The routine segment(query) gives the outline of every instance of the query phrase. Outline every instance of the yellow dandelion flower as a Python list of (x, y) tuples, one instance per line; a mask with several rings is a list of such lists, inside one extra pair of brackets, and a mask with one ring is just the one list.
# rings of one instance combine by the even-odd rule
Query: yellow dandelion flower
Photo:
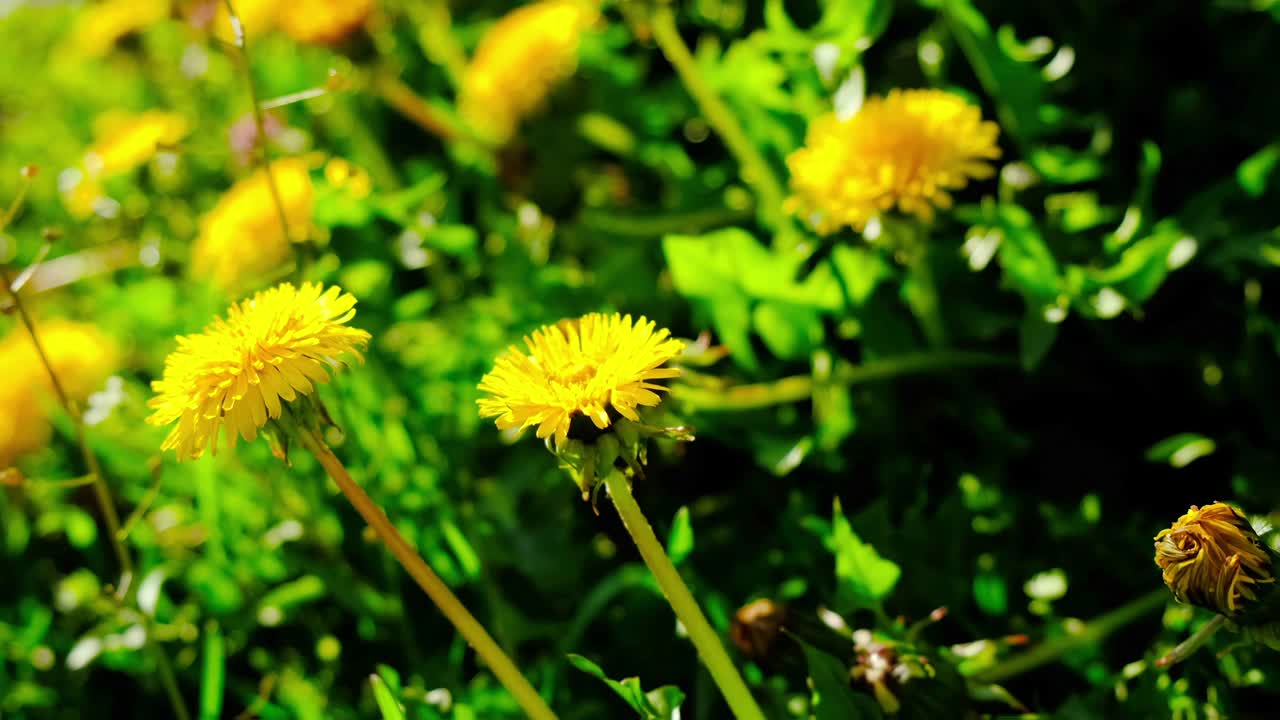
[(189, 132), (189, 123), (180, 115), (156, 109), (138, 114), (111, 112), (100, 116), (95, 123), (95, 142), (86, 153), (84, 160), (85, 167), (93, 176), (109, 176), (129, 171), (149, 161), (161, 147), (179, 142)]
[(70, 38), (70, 47), (87, 57), (100, 57), (106, 55), (120, 39), (170, 17), (170, 0), (108, 0), (104, 2), (89, 5), (80, 15)]
[(325, 164), (323, 172), (326, 181), (332, 187), (341, 189), (354, 198), (361, 199), (367, 197), (372, 189), (371, 178), (366, 170), (341, 158), (332, 158)]
[(1219, 501), (1201, 508), (1194, 505), (1168, 529), (1162, 530), (1155, 538), (1155, 562), (1161, 567), (1164, 581), (1178, 600), (1210, 609), (1229, 617), (1239, 616), (1259, 600), (1260, 586), (1275, 583), (1272, 557), (1244, 516), (1230, 506)]
[(264, 167), (228, 190), (213, 209), (202, 220), (200, 233), (193, 248), (192, 264), (196, 275), (209, 278), (220, 287), (230, 290), (262, 277), (283, 264), (291, 254), (290, 241), (303, 241), (311, 222), (314, 200), (309, 159), (289, 158), (273, 162), (271, 167), (291, 237), (285, 235)]
[[(0, 342), (0, 366), (6, 370), (5, 382), (0, 384), (0, 466), (11, 463), (17, 457), (46, 445), (52, 430), (48, 413), (54, 402), (52, 382), (28, 333), (22, 328), (16, 328)], [(119, 354), (115, 343), (92, 325), (62, 320), (40, 323), (37, 329), (43, 349), (63, 388), (72, 399), (81, 400), (99, 388), (119, 363)]]
[(328, 382), (330, 369), (340, 366), (340, 357), (350, 354), (361, 360), (359, 350), (371, 339), (369, 333), (346, 324), (355, 314), (356, 298), (333, 285), (326, 290), (320, 284), (304, 283), (299, 289), (286, 282), (231, 306), (225, 318), (218, 318), (199, 334), (178, 337), (178, 348), (167, 357), (162, 379), (151, 383), (157, 395), (148, 403), (155, 411), (146, 421), (159, 427), (176, 423), (161, 448), (175, 450), (179, 459), (202, 457), (206, 447), (216, 454), (219, 433), (225, 425), (227, 445), (234, 448), (238, 438), (252, 440), (269, 420), (280, 419), (284, 404), (313, 393), (316, 383)]
[[(243, 30), (249, 38), (260, 36), (275, 28), (282, 0), (234, 0), (232, 4), (239, 19)], [(225, 0), (216, 0), (216, 7), (214, 19), (214, 33), (220, 40), (234, 45), (236, 41)]]
[(13, 464), (18, 457), (47, 445), (51, 430), (39, 397), (31, 388), (32, 378), (26, 372), (6, 377), (6, 382), (0, 385), (0, 467), (7, 467)]
[(490, 395), (478, 401), (481, 417), (495, 417), (500, 429), (536, 427), (536, 436), (543, 439), (554, 436), (557, 444), (565, 443), (574, 417), (587, 417), (600, 431), (609, 428), (616, 415), (638, 422), (637, 406), (658, 406), (663, 387), (652, 381), (679, 376), (679, 369), (662, 367), (683, 350), (683, 343), (670, 338), (670, 332), (641, 317), (633, 323), (632, 316), (593, 314), (538, 329), (524, 339), (528, 353), (512, 346), (496, 359), (494, 369), (484, 376), (478, 388)]
[(555, 86), (572, 75), (576, 67), (581, 33), (598, 19), (598, 9), (584, 0), (545, 0), (515, 9), (504, 16), (484, 35), (463, 77), (460, 95), (460, 112), (475, 129), (499, 142), (507, 141), (514, 133), (521, 120), (540, 109)]
[(64, 205), (72, 216), (82, 220), (92, 216), (99, 200), (105, 196), (105, 191), (100, 179), (89, 176), (79, 169), (74, 169), (72, 174), (67, 176), (68, 182), (60, 188)]
[(793, 195), (786, 202), (785, 210), (801, 215), (820, 233), (829, 234), (845, 226), (861, 231), (870, 219), (895, 208), (931, 222), (936, 208), (950, 208), (952, 201), (949, 191), (963, 189), (970, 180), (990, 177), (994, 171), (990, 162), (1000, 156), (997, 124), (982, 119), (980, 110), (956, 95), (937, 90), (894, 90), (884, 97), (870, 97), (854, 116), (841, 120), (834, 114), (826, 114), (810, 123), (804, 147), (792, 153), (787, 159)]
[(372, 12), (374, 4), (373, 0), (293, 0), (280, 6), (278, 19), (281, 29), (297, 41), (310, 44), (328, 45), (340, 42), (362, 26)]

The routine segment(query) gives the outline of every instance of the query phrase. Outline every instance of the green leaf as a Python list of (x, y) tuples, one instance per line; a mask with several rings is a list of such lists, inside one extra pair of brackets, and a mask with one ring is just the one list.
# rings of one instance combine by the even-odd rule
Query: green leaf
[(1165, 439), (1153, 445), (1146, 453), (1146, 459), (1150, 461), (1167, 463), (1174, 468), (1183, 468), (1198, 459), (1212, 454), (1216, 449), (1216, 443), (1208, 437), (1195, 433), (1181, 433)]
[(978, 573), (974, 576), (972, 586), (973, 597), (980, 610), (986, 614), (998, 616), (1006, 614), (1008, 610), (1007, 585), (1004, 579), (999, 575), (990, 571)]
[(1280, 143), (1273, 143), (1263, 148), (1244, 160), (1237, 168), (1236, 176), (1237, 182), (1246, 193), (1253, 197), (1260, 197), (1266, 190), (1277, 165), (1280, 164)]
[(997, 208), (996, 217), (1002, 236), (997, 256), (1007, 281), (1034, 305), (1045, 305), (1054, 302), (1063, 289), (1057, 262), (1046, 244), (1032, 216), (1022, 207), (1010, 204), (1002, 204)]
[(864, 39), (874, 39), (883, 33), (889, 23), (894, 7), (893, 0), (831, 0), (823, 4), (823, 14), (817, 23), (806, 32), (798, 29), (787, 13), (784, 0), (766, 0), (764, 12), (769, 39), (772, 46), (808, 52), (816, 45), (823, 42), (832, 43), (842, 48), (865, 48), (870, 44)]
[(369, 680), (372, 691), (381, 716), (383, 720), (404, 720), (405, 716), (403, 708), (383, 679), (377, 674), (371, 674)]
[(633, 677), (618, 681), (609, 678), (599, 666), (585, 657), (574, 654), (568, 654), (567, 658), (574, 667), (600, 680), (610, 687), (621, 699), (634, 709), (642, 720), (680, 720), (679, 708), (685, 698), (684, 692), (674, 686), (662, 686), (647, 693), (643, 692), (638, 678)]
[(1016, 60), (1006, 53), (981, 12), (967, 0), (942, 0), (941, 6), (949, 28), (988, 94), (999, 103), (1002, 130), (1024, 143), (1030, 143), (1050, 130), (1042, 119), (1041, 110), (1045, 103), (1045, 83), (1037, 66)]
[(1020, 328), (1020, 358), (1023, 369), (1029, 372), (1037, 367), (1052, 346), (1057, 336), (1060, 323), (1053, 323), (1045, 319), (1043, 311), (1038, 308), (1027, 306)]
[(687, 506), (682, 506), (674, 515), (667, 543), (667, 552), (673, 564), (679, 565), (694, 550), (694, 535)]
[(1102, 176), (1103, 168), (1100, 157), (1087, 152), (1081, 152), (1059, 146), (1037, 147), (1028, 154), (1028, 162), (1044, 180), (1064, 184), (1076, 184), (1094, 180)]
[(684, 295), (694, 298), (713, 298), (726, 295), (731, 288), (751, 299), (778, 301), (835, 312), (843, 308), (844, 302), (839, 286), (824, 265), (799, 283), (794, 278), (803, 260), (799, 255), (783, 257), (775, 254), (761, 244), (750, 234), (740, 228), (726, 228), (699, 236), (669, 235), (664, 238), (663, 246), (676, 288)]
[(216, 720), (221, 717), (222, 711), (225, 676), (225, 650), (223, 636), (219, 625), (211, 620), (205, 624), (200, 704), (200, 720)]
[(901, 575), (901, 568), (892, 561), (884, 558), (870, 545), (862, 542), (853, 530), (842, 511), (840, 503), (836, 498), (833, 508), (832, 530), (827, 542), (836, 559), (836, 574), (839, 585), (837, 589), (835, 608), (839, 614), (850, 614), (859, 609), (880, 607), (881, 601), (892, 592)]
[(771, 352), (780, 359), (791, 360), (807, 356), (811, 352), (816, 341), (821, 339), (822, 329), (818, 313), (812, 309), (776, 302), (762, 302), (755, 307), (752, 318), (752, 325)]
[(343, 189), (332, 187), (326, 184), (317, 184), (316, 189), (313, 217), (314, 222), (319, 226), (329, 228), (341, 226), (354, 227), (361, 227), (368, 224), (375, 214), (375, 210), (369, 198), (360, 198)]
[(796, 638), (803, 650), (812, 687), (812, 711), (814, 720), (876, 720), (883, 717), (880, 707), (870, 698), (854, 692), (850, 685), (849, 669), (838, 659)]

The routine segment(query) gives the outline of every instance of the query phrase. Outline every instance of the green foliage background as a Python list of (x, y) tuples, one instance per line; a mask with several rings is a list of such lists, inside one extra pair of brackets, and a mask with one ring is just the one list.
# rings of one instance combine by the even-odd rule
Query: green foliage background
[[(1278, 505), (1276, 268), (1280, 95), (1270, 91), (1270, 69), (1280, 66), (1280, 4), (1226, 0), (1168, 3), (987, 0), (692, 0), (675, 6), (702, 80), (719, 95), (776, 173), (841, 86), (877, 95), (896, 87), (938, 87), (964, 94), (1002, 125), (999, 177), (967, 189), (931, 229), (928, 254), (950, 350), (931, 349), (912, 301), (919, 275), (851, 233), (823, 242), (756, 201), (735, 160), (653, 40), (645, 3), (614, 3), (583, 44), (578, 72), (497, 156), (426, 134), (361, 85), (275, 111), (305, 145), (369, 169), (375, 191), (357, 201), (317, 182), (320, 247), (306, 255), (305, 277), (341, 285), (360, 299), (357, 323), (375, 336), (366, 362), (321, 391), (345, 435), (338, 451), (354, 475), (508, 649), (565, 719), (628, 717), (632, 683), (609, 688), (591, 674), (679, 688), (685, 720), (728, 716), (606, 501), (597, 516), (537, 441), (505, 437), (475, 413), (476, 384), (499, 352), (539, 325), (599, 309), (644, 314), (689, 339), (710, 332), (716, 351), (672, 392), (671, 412), (698, 429), (696, 443), (658, 446), (636, 495), (663, 537), (674, 527), (672, 554), (718, 629), (746, 602), (760, 596), (839, 611), (853, 627), (892, 627), (946, 605), (950, 615), (923, 635), (933, 648), (1024, 633), (1032, 647), (1080, 632), (1082, 623), (1159, 589), (1150, 538), (1191, 505), (1226, 499), (1262, 516)], [(177, 17), (150, 27), (100, 60), (76, 59), (63, 48), (78, 5), (0, 6), (0, 200), (19, 193), (21, 165), (41, 166), (22, 212), (0, 238), (0, 257), (18, 269), (37, 259), (43, 228), (61, 229), (49, 258), (123, 247), (132, 261), (27, 300), (39, 315), (91, 321), (125, 344), (124, 399), (88, 433), (124, 515), (142, 508), (127, 541), (155, 595), (153, 638), (172, 661), (185, 702), (204, 717), (323, 717), (518, 718), (516, 706), (379, 546), (307, 456), (285, 469), (262, 442), (183, 465), (158, 455), (165, 431), (144, 424), (149, 389), (177, 335), (198, 331), (231, 300), (185, 269), (199, 218), (238, 175), (227, 131), (250, 107), (234, 53)], [(154, 655), (135, 646), (138, 612), (111, 599), (117, 569), (88, 490), (52, 484), (86, 472), (65, 417), (51, 446), (20, 461), (27, 479), (0, 502), (0, 717), (167, 717)], [(1150, 663), (1209, 616), (1171, 602), (1001, 684), (1039, 717), (1265, 717), (1280, 693), (1280, 665), (1270, 650), (1208, 651), (1166, 672)], [(469, 52), (507, 3), (453, 2), (453, 27), (441, 28), (433, 3), (387, 2), (368, 36), (340, 53), (269, 34), (252, 43), (252, 69), (267, 99), (323, 85), (329, 73), (391, 72), (447, 113), (456, 91), (430, 51), (444, 31)], [(101, 111), (171, 109), (194, 122), (171, 167), (152, 164), (108, 184), (119, 213), (78, 222), (63, 210), (57, 175), (78, 163)], [(809, 715), (805, 671), (745, 663), (770, 718)], [(992, 641), (960, 671), (977, 676), (1023, 649)], [(675, 689), (664, 689), (647, 713), (667, 718)], [(839, 52), (825, 70), (813, 58), (823, 43)], [(880, 713), (856, 694), (847, 712)], [(974, 712), (1013, 712), (989, 701)]]

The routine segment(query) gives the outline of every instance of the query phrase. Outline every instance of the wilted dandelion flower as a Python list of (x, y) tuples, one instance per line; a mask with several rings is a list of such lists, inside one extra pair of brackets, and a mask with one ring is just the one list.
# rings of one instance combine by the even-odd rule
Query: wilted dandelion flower
[(500, 429), (536, 427), (536, 436), (543, 439), (553, 437), (558, 445), (567, 440), (572, 422), (577, 417), (587, 418), (599, 431), (609, 428), (617, 415), (638, 422), (637, 407), (659, 405), (658, 391), (666, 389), (653, 381), (679, 376), (679, 369), (662, 367), (683, 350), (683, 343), (670, 338), (670, 332), (641, 317), (633, 322), (631, 315), (591, 313), (578, 319), (543, 327), (524, 338), (527, 353), (512, 345), (495, 360), (495, 368), (483, 378), (478, 388), (490, 396), (478, 400), (482, 417), (495, 417)]
[[(6, 376), (0, 387), (0, 467), (9, 464), (19, 455), (38, 449), (47, 443), (51, 432), (48, 411), (56, 402), (50, 377), (29, 335), (24, 329), (18, 328), (8, 334), (0, 343), (0, 368), (4, 368)], [(119, 363), (119, 352), (114, 342), (92, 325), (62, 320), (41, 323), (37, 328), (42, 347), (61, 385), (71, 399), (80, 400), (99, 388)]]
[(293, 0), (280, 5), (278, 19), (280, 26), (288, 35), (303, 43), (328, 45), (340, 42), (363, 25), (373, 9), (373, 0)]
[(1272, 556), (1244, 516), (1230, 506), (1219, 501), (1202, 508), (1194, 505), (1168, 529), (1162, 530), (1155, 538), (1155, 561), (1163, 570), (1163, 580), (1178, 600), (1209, 609), (1229, 617), (1241, 616), (1257, 603), (1263, 586), (1275, 582)]
[(349, 353), (360, 359), (359, 349), (366, 345), (371, 335), (346, 324), (355, 314), (355, 298), (335, 286), (324, 289), (320, 284), (304, 283), (299, 289), (286, 282), (231, 306), (225, 319), (219, 317), (199, 334), (178, 337), (178, 348), (167, 357), (163, 377), (151, 384), (157, 395), (148, 404), (155, 410), (147, 422), (161, 427), (177, 423), (161, 447), (175, 450), (180, 459), (201, 457), (207, 447), (216, 453), (219, 432), (225, 425), (227, 445), (234, 447), (238, 438), (252, 440), (269, 420), (280, 419), (285, 404), (311, 394), (316, 383), (328, 382), (330, 370), (341, 365), (340, 359)]
[(100, 57), (108, 53), (120, 39), (167, 18), (170, 14), (170, 0), (108, 0), (100, 3), (89, 4), (80, 15), (70, 38), (70, 47), (85, 56)]
[(522, 119), (540, 109), (555, 86), (572, 75), (576, 67), (581, 33), (598, 18), (598, 10), (587, 0), (545, 0), (511, 10), (484, 35), (463, 77), (460, 95), (460, 110), (468, 122), (477, 130), (498, 142), (504, 142), (512, 136)]
[(189, 123), (179, 114), (157, 110), (151, 110), (138, 114), (115, 112), (104, 114), (95, 123), (95, 142), (86, 153), (84, 160), (85, 168), (93, 175), (108, 176), (126, 172), (140, 166), (150, 160), (160, 148), (179, 142), (189, 132)]
[(787, 159), (793, 195), (786, 201), (786, 211), (802, 215), (819, 233), (829, 234), (845, 226), (861, 231), (870, 219), (895, 208), (931, 222), (936, 208), (950, 208), (952, 201), (949, 191), (961, 189), (972, 179), (988, 178), (994, 171), (990, 162), (1000, 156), (997, 124), (982, 119), (980, 110), (956, 95), (937, 90), (894, 90), (884, 97), (871, 97), (852, 117), (841, 119), (831, 112), (811, 122), (804, 147), (792, 153)]
[(261, 168), (226, 192), (213, 209), (202, 219), (200, 232), (193, 249), (193, 270), (198, 275), (208, 277), (223, 289), (234, 289), (249, 280), (259, 278), (283, 264), (291, 254), (290, 241), (304, 241), (311, 222), (314, 200), (309, 161), (303, 158), (289, 158), (272, 162), (271, 169), (291, 235), (286, 237), (265, 168)]

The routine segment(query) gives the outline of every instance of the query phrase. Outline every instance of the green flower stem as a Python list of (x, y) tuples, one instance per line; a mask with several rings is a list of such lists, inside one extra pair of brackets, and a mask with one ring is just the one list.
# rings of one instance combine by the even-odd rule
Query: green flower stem
[(680, 384), (673, 386), (671, 392), (673, 398), (699, 412), (730, 412), (750, 410), (807, 400), (816, 392), (827, 386), (850, 386), (908, 375), (959, 369), (1016, 365), (1016, 359), (1002, 355), (963, 351), (939, 351), (935, 352), (905, 354), (886, 359), (869, 361), (858, 365), (845, 364), (839, 367), (828, 381), (818, 381), (810, 376), (792, 376), (766, 383), (738, 385), (719, 390)]
[(452, 19), (448, 2), (444, 0), (427, 0), (424, 3), (406, 3), (403, 7), (419, 30), (417, 36), (420, 46), (427, 58), (438, 65), (443, 69), (448, 80), (455, 88), (461, 87), (468, 63), (467, 57), (452, 28)]
[(631, 492), (628, 481), (621, 473), (614, 471), (605, 476), (605, 484), (619, 514), (643, 558), (679, 620), (683, 624), (705, 665), (738, 720), (764, 720), (764, 716), (723, 645), (719, 636), (711, 626), (658, 540)]
[[(58, 400), (72, 423), (83, 460), (88, 471), (95, 498), (106, 527), (109, 540), (121, 569), (121, 577), (118, 590), (122, 598), (130, 594), (134, 572), (133, 560), (124, 544), (119, 516), (96, 455), (88, 443), (82, 417), (66, 392), (39, 339), (36, 326), (19, 294), (14, 288), (8, 272), (0, 268), (0, 280), (29, 335), (39, 358), (47, 373)], [(175, 718), (179, 720), (189, 720), (189, 715), (171, 667), (163, 649), (153, 641), (151, 618), (143, 613), (147, 644), (155, 656), (161, 681)], [(1, 220), (0, 229), (10, 220), (13, 214), (12, 210)]]
[(274, 175), (265, 123), (265, 119), (251, 65), (246, 31), (230, 0), (224, 0), (236, 45), (240, 51), (240, 57), (252, 105), (252, 109), (263, 166), (270, 192), (285, 238), (290, 241), (300, 241), (306, 238), (294, 238), (290, 231), (288, 219)]
[(724, 101), (703, 77), (692, 54), (679, 33), (673, 11), (669, 5), (659, 5), (653, 12), (651, 18), (653, 37), (669, 63), (673, 66), (709, 124), (718, 134), (739, 163), (742, 178), (756, 193), (760, 212), (766, 223), (776, 229), (782, 229), (785, 221), (782, 209), (785, 193), (783, 185), (757, 146), (750, 140), (736, 117)]
[(85, 465), (106, 527), (108, 536), (122, 571), (122, 584), (127, 585), (132, 577), (134, 571), (133, 560), (119, 537), (121, 525), (117, 511), (95, 454), (88, 444), (82, 420), (56, 373), (41, 342), (34, 322), (19, 294), (13, 289), (9, 273), (0, 269), (0, 280), (29, 335), (39, 358), (47, 373), (58, 401), (71, 420)]
[(557, 716), (496, 642), (456, 596), (398, 531), (383, 511), (352, 478), (342, 463), (318, 434), (311, 431), (301, 430), (295, 434), (303, 447), (314, 455), (349, 501), (395, 558), (473, 648), (499, 680), (514, 697), (529, 718), (535, 720), (556, 720)]
[(1079, 632), (1055, 638), (997, 664), (975, 675), (973, 680), (984, 683), (997, 683), (1053, 662), (1074, 650), (1099, 643), (1114, 632), (1146, 615), (1164, 607), (1170, 597), (1167, 589), (1161, 587), (1088, 622)]
[(1166, 667), (1181, 662), (1192, 655), (1226, 624), (1227, 618), (1221, 615), (1216, 615), (1189, 638), (1181, 643), (1168, 653), (1157, 660), (1156, 665), (1160, 667)]
[(623, 237), (646, 238), (660, 238), (671, 233), (686, 233), (695, 234), (719, 227), (731, 225), (748, 220), (752, 217), (752, 211), (727, 208), (710, 208), (706, 209), (666, 213), (634, 213), (626, 214), (594, 209), (583, 210), (578, 217), (579, 224), (587, 229)]
[(495, 152), (492, 144), (477, 134), (460, 119), (443, 109), (433, 105), (423, 98), (390, 71), (384, 69), (373, 71), (367, 82), (367, 87), (400, 114), (420, 128), (447, 143), (462, 142), (475, 147), (486, 153)]
[(947, 345), (947, 335), (941, 313), (940, 298), (935, 277), (930, 262), (927, 239), (921, 238), (916, 247), (911, 250), (910, 278), (912, 282), (906, 293), (908, 302), (920, 322), (930, 346), (934, 348), (941, 348)]

